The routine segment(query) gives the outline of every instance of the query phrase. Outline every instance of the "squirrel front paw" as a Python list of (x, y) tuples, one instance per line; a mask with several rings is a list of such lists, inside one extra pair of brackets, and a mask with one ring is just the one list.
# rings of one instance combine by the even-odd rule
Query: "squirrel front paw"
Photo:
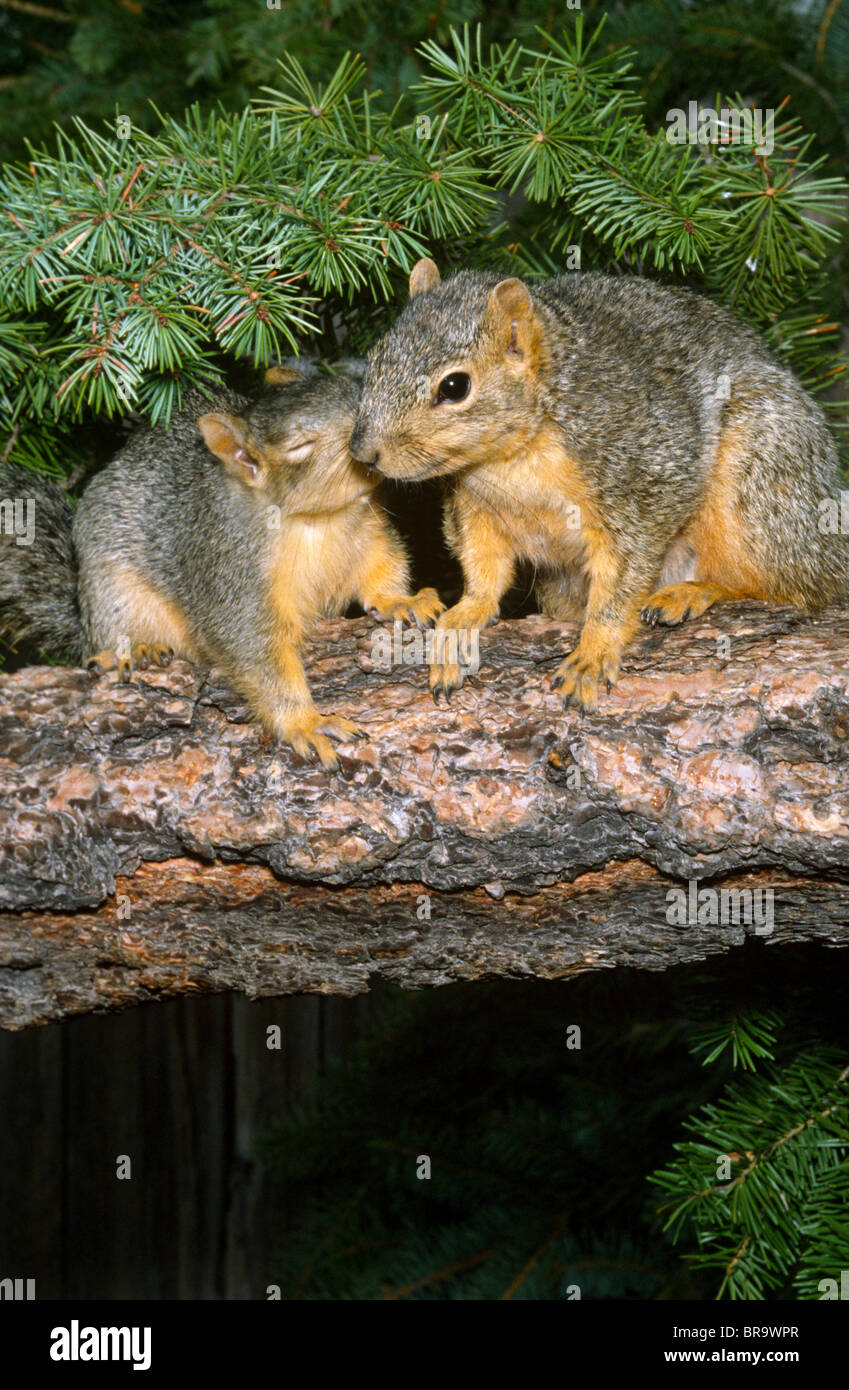
[(338, 767), (338, 756), (329, 739), (334, 738), (346, 743), (355, 739), (367, 739), (368, 733), (352, 721), (342, 716), (322, 712), (312, 706), (280, 719), (276, 729), (277, 735), (305, 760), (310, 760), (315, 754), (327, 769)]
[(440, 599), (436, 590), (432, 588), (422, 588), (414, 595), (395, 597), (378, 598), (367, 610), (381, 621), (399, 621), (414, 624), (421, 628), (431, 626), (442, 612), (445, 606)]
[(459, 662), (444, 662), (430, 666), (429, 673), (429, 686), (434, 702), (438, 704), (440, 694), (444, 695), (446, 703), (450, 703), (450, 695), (463, 687), (466, 670)]
[(552, 680), (552, 687), (561, 689), (564, 709), (573, 706), (582, 711), (596, 706), (598, 682), (604, 679), (609, 693), (619, 674), (619, 652), (594, 635), (586, 639), (583, 635), (577, 647), (564, 660), (558, 668)]
[(429, 684), (435, 703), (441, 693), (449, 701), (451, 693), (462, 688), (467, 674), (474, 674), (478, 668), (478, 638), (480, 630), (496, 620), (498, 605), (466, 595), (453, 607), (442, 614), (437, 623), (434, 634), (434, 660), (430, 667)]

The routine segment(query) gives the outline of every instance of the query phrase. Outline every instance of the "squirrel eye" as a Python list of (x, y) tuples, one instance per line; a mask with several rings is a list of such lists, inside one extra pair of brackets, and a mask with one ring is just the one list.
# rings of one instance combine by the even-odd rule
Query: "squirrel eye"
[(310, 437), (296, 436), (285, 443), (283, 451), (284, 457), (287, 463), (294, 464), (305, 462), (313, 454), (317, 439)]
[(438, 386), (435, 399), (435, 405), (445, 401), (454, 402), (459, 402), (467, 397), (471, 388), (471, 377), (465, 372), (454, 372), (445, 377)]

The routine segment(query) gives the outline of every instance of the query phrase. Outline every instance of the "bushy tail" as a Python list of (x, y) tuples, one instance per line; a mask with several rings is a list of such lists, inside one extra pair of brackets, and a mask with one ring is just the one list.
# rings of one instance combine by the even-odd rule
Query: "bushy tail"
[(0, 635), (12, 645), (25, 644), (51, 655), (80, 659), (82, 633), (77, 597), (77, 567), (72, 538), (73, 513), (60, 486), (25, 468), (8, 466), (0, 470)]

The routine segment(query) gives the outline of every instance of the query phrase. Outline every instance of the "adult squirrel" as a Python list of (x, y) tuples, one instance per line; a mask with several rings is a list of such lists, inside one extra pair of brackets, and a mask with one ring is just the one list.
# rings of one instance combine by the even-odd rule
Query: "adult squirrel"
[(407, 557), (400, 541), (372, 496), (378, 479), (353, 462), (347, 448), (360, 388), (359, 375), (305, 378), (289, 368), (270, 368), (265, 379), (273, 386), (251, 404), (228, 392), (218, 396), (213, 407), (193, 391), (166, 432), (143, 425), (85, 491), (74, 516), (57, 486), (21, 468), (0, 473), (0, 496), (34, 500), (36, 522), (31, 546), (7, 532), (0, 536), (0, 628), (15, 641), (30, 640), (51, 651), (84, 659), (94, 671), (116, 667), (120, 678), (129, 679), (134, 664), (166, 663), (175, 655), (200, 663), (217, 662), (266, 728), (306, 757), (315, 753), (327, 767), (338, 762), (330, 740), (366, 736), (352, 721), (314, 707), (299, 653), (314, 618), (339, 614), (353, 598), (381, 618), (429, 623), (443, 607), (432, 589), (409, 595)]
[[(845, 537), (820, 531), (821, 503), (838, 495), (837, 453), (822, 411), (754, 333), (727, 310), (691, 291), (666, 288), (643, 278), (572, 273), (531, 286), (491, 274), (460, 270), (442, 283), (435, 263), (424, 258), (410, 274), (410, 303), (367, 357), (362, 399), (351, 441), (353, 456), (380, 474), (404, 481), (451, 475), (445, 509), (446, 535), (464, 570), (465, 594), (437, 623), (437, 629), (477, 629), (494, 620), (520, 557), (534, 562), (542, 611), (561, 619), (584, 617), (580, 641), (554, 675), (568, 705), (593, 706), (599, 680), (615, 681), (623, 649), (643, 621), (674, 625), (722, 600), (753, 598), (792, 604), (809, 611), (849, 596), (849, 554)], [(462, 685), (463, 667), (454, 661), (430, 668), (434, 698)]]

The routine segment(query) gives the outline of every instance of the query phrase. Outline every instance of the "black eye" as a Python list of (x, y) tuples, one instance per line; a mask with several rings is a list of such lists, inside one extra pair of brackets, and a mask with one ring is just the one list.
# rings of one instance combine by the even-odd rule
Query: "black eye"
[(459, 402), (467, 397), (471, 388), (471, 377), (465, 372), (454, 372), (445, 377), (438, 386), (435, 399), (435, 405), (445, 401), (454, 402)]

